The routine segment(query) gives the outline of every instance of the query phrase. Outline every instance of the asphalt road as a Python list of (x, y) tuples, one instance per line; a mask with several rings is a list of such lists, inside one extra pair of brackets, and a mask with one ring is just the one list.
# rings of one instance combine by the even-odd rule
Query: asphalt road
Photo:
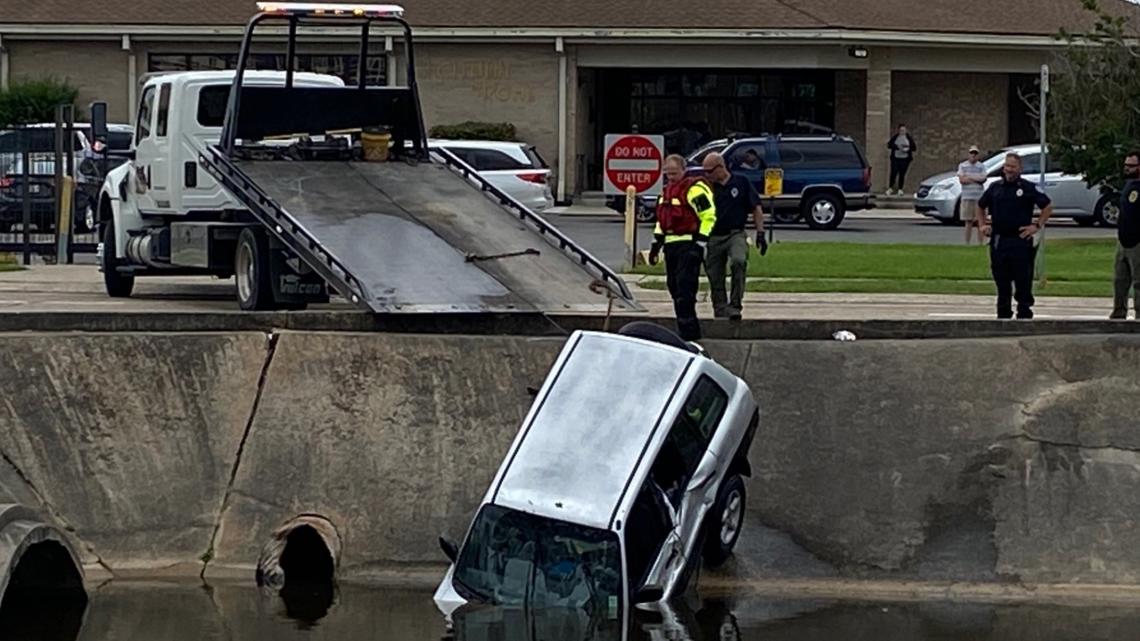
[[(846, 219), (838, 229), (831, 231), (815, 231), (802, 224), (776, 227), (775, 238), (778, 242), (898, 243), (943, 245), (960, 244), (964, 242), (964, 231), (962, 227), (948, 226), (927, 218), (903, 212), (892, 211), (879, 214), (864, 214)], [(605, 263), (614, 267), (621, 267), (624, 255), (623, 224), (619, 218), (561, 215), (548, 215), (549, 220)], [(1074, 238), (1115, 238), (1115, 230), (1102, 228), (1082, 228), (1068, 220), (1060, 219), (1051, 222), (1047, 231), (1047, 239)], [(647, 249), (652, 241), (652, 227), (640, 226), (638, 237), (638, 249)]]

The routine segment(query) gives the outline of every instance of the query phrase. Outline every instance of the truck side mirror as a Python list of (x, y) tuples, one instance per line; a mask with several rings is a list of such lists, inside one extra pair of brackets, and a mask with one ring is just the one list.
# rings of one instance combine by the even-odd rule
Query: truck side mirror
[(107, 140), (108, 136), (107, 115), (107, 102), (97, 101), (91, 103), (90, 108), (92, 135), (92, 139)]
[(458, 555), (458, 549), (457, 545), (441, 536), (439, 539), (439, 544), (441, 549), (445, 555), (452, 563), (456, 562)]

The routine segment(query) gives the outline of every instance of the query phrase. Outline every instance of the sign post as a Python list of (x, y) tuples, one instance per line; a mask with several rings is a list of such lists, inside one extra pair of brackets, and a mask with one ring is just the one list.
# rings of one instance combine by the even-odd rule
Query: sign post
[(604, 171), (605, 195), (625, 195), (625, 263), (628, 270), (637, 265), (636, 211), (638, 197), (644, 195), (658, 195), (661, 191), (663, 179), (664, 139), (659, 135), (623, 134), (610, 134), (605, 136)]
[[(1050, 70), (1048, 64), (1042, 64), (1040, 72), (1040, 89), (1039, 134), (1041, 148), (1040, 163), (1040, 180), (1039, 185), (1042, 192), (1047, 194), (1046, 173), (1048, 154), (1046, 143), (1047, 109), (1047, 99), (1049, 91), (1049, 74)], [(1041, 285), (1046, 284), (1045, 241), (1045, 232), (1042, 227), (1034, 240), (1036, 245), (1035, 266), (1036, 277)]]

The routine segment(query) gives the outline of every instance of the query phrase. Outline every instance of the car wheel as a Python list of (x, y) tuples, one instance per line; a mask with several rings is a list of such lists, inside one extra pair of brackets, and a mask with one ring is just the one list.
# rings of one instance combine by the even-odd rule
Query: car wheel
[(118, 267), (123, 263), (117, 258), (116, 239), (113, 221), (109, 219), (103, 224), (101, 264), (106, 293), (113, 298), (126, 298), (131, 296), (135, 280), (134, 276), (119, 272)]
[(1120, 209), (1117, 200), (1111, 193), (1102, 197), (1098, 202), (1095, 209), (1093, 220), (1098, 224), (1105, 227), (1116, 227), (1119, 219)]
[(780, 224), (793, 224), (800, 220), (801, 216), (801, 213), (788, 212), (778, 212), (773, 215), (773, 219)]
[(273, 297), (269, 263), (270, 259), (268, 241), (264, 234), (246, 227), (239, 237), (234, 260), (237, 298), (241, 309), (247, 311), (269, 310), (273, 308)]
[(729, 558), (739, 538), (743, 524), (746, 505), (746, 491), (742, 476), (734, 475), (725, 480), (720, 489), (715, 502), (706, 521), (706, 537), (704, 549), (704, 560), (711, 568), (719, 567)]
[(636, 205), (635, 214), (636, 221), (641, 223), (654, 222), (656, 221), (656, 214), (654, 209), (643, 203), (639, 200)]
[(961, 205), (961, 200), (959, 200), (955, 205), (954, 213), (952, 217), (947, 219), (942, 217), (938, 219), (942, 224), (947, 225), (959, 226), (962, 224), (960, 207)]
[(838, 197), (827, 193), (820, 193), (808, 197), (804, 203), (802, 214), (809, 227), (818, 230), (833, 230), (839, 226), (845, 215), (845, 207)]

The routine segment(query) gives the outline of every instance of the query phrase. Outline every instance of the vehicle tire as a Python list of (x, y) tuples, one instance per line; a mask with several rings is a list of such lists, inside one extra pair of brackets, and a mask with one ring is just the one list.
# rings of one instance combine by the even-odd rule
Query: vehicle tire
[(743, 478), (738, 475), (733, 475), (725, 479), (718, 493), (717, 498), (706, 519), (705, 530), (704, 561), (712, 568), (720, 567), (729, 558), (737, 542), (743, 525), (746, 502), (746, 492)]
[(125, 298), (130, 297), (135, 281), (135, 276), (122, 273), (116, 269), (123, 263), (117, 258), (116, 238), (113, 220), (109, 219), (102, 225), (102, 242), (103, 246), (101, 264), (106, 293), (113, 298)]
[(662, 326), (646, 321), (634, 321), (623, 326), (618, 331), (619, 335), (632, 337), (655, 342), (687, 351), (696, 353), (696, 349), (674, 332)]
[(840, 225), (845, 215), (845, 206), (841, 199), (830, 193), (817, 193), (806, 198), (802, 206), (802, 216), (810, 228), (817, 230), (834, 230)]
[(274, 306), (270, 269), (270, 253), (268, 240), (263, 232), (246, 227), (240, 235), (235, 253), (234, 263), (237, 299), (242, 310), (249, 311), (273, 310)]
[(636, 221), (641, 223), (656, 222), (656, 214), (655, 210), (646, 205), (642, 202), (639, 199), (636, 205), (635, 216)]
[(794, 224), (800, 220), (803, 214), (796, 212), (790, 212), (782, 211), (773, 214), (773, 219), (780, 224)]
[(1111, 194), (1105, 194), (1098, 202), (1096, 206), (1093, 218), (1097, 225), (1107, 227), (1116, 228), (1119, 217), (1119, 206), (1116, 195)]

